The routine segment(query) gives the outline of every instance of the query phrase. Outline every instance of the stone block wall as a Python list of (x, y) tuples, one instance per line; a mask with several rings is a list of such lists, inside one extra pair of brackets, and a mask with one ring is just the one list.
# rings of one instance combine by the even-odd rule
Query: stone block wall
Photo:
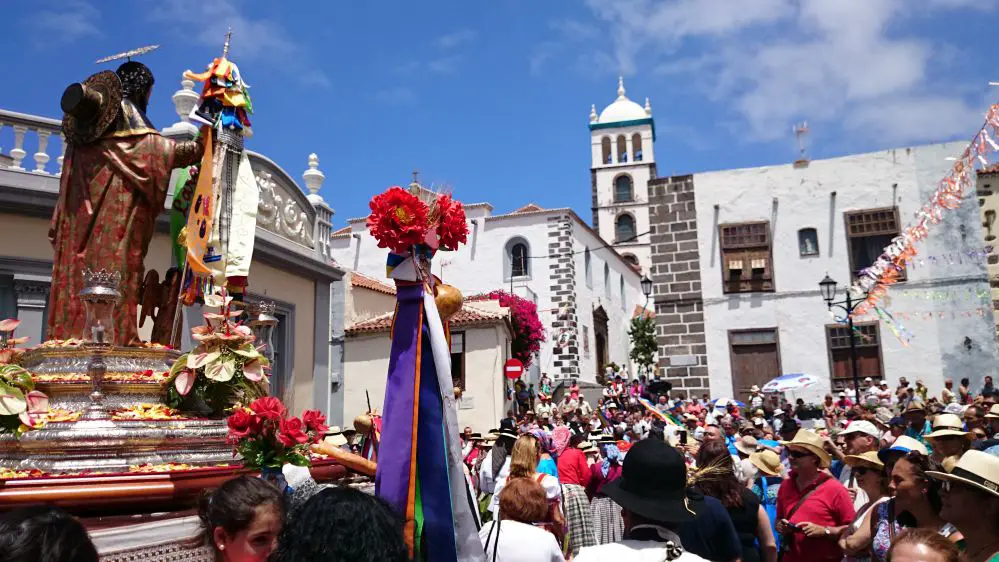
[(649, 182), (651, 258), (651, 273), (656, 316), (656, 332), (659, 359), (658, 374), (673, 384), (673, 394), (681, 393), (697, 396), (709, 392), (709, 382), (700, 270), (700, 254), (698, 246), (693, 176), (688, 175), (658, 178)]
[(579, 343), (576, 292), (575, 256), (573, 254), (573, 221), (568, 215), (559, 215), (548, 218), (548, 255), (558, 257), (550, 261), (551, 299), (554, 310), (550, 336), (553, 340), (564, 330), (568, 330), (570, 336), (566, 345), (553, 348), (552, 377), (558, 379), (578, 378), (580, 373), (579, 364)]

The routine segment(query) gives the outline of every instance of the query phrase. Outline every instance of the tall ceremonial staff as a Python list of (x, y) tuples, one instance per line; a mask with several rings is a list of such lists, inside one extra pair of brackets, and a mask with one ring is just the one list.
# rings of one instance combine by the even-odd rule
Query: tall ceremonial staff
[[(190, 114), (191, 120), (202, 124), (200, 134), (206, 138), (205, 147), (192, 192), (184, 194), (189, 197), (186, 223), (178, 242), (185, 247), (181, 292), (178, 297), (179, 304), (190, 306), (206, 293), (223, 292), (240, 300), (245, 289), (253, 250), (259, 192), (244, 146), (244, 138), (252, 133), (248, 116), (252, 111), (252, 104), (246, 84), (237, 65), (228, 59), (232, 29), (226, 34), (221, 57), (215, 58), (203, 73), (185, 72), (183, 77), (205, 83), (199, 101)], [(179, 335), (180, 319), (179, 306), (174, 319), (171, 342), (175, 344)]]
[(484, 554), (473, 509), (475, 501), (466, 483), (457, 422), (457, 412), (451, 373), (447, 320), (462, 307), (462, 294), (430, 275), (432, 258), (438, 250), (453, 250), (466, 241), (468, 230), (463, 206), (446, 194), (436, 194), (417, 185), (411, 192), (395, 186), (372, 199), (367, 224), (379, 247), (388, 248), (387, 276), (395, 280), (397, 303), (391, 333), (391, 347), (376, 476), (376, 495), (387, 501), (405, 520), (404, 535), (413, 560), (441, 562), (483, 561)]

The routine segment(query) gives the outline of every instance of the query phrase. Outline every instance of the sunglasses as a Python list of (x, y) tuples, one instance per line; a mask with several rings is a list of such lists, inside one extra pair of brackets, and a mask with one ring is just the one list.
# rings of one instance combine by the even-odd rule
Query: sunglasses
[(797, 459), (813, 456), (812, 454), (807, 452), (796, 450), (789, 450), (789, 457)]
[(852, 469), (853, 474), (857, 476), (863, 476), (871, 472), (875, 472), (872, 468), (864, 467), (859, 466)]

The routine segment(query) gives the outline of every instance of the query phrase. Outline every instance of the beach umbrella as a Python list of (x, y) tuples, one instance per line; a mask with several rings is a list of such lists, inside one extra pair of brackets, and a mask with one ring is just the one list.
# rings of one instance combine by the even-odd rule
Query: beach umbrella
[(801, 373), (783, 374), (782, 375), (770, 381), (762, 387), (762, 392), (766, 393), (775, 392), (775, 393), (799, 390), (812, 386), (820, 382), (819, 377), (812, 375)]
[(712, 403), (715, 409), (722, 409), (726, 408), (730, 403), (740, 408), (745, 408), (745, 403), (740, 401), (729, 398), (717, 398)]

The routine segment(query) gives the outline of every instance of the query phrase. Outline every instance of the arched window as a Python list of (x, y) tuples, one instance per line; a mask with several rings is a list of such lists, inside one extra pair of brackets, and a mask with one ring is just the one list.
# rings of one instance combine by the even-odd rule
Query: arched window
[(629, 253), (627, 253), (622, 255), (623, 258), (633, 269), (638, 270), (640, 269), (640, 265), (637, 257)]
[(605, 136), (601, 139), (602, 155), (602, 164), (612, 164), (613, 160), (611, 144), (610, 138)]
[(522, 238), (517, 237), (508, 241), (505, 248), (504, 257), (504, 271), (506, 279), (525, 277), (530, 277), (530, 250), (527, 241)]
[(626, 202), (633, 201), (634, 197), (633, 188), (633, 182), (630, 176), (626, 174), (623, 174), (616, 177), (614, 181), (614, 202)]
[(628, 154), (627, 141), (625, 135), (618, 135), (616, 142), (617, 146), (618, 162), (620, 163), (624, 163), (628, 162)]
[(819, 255), (819, 251), (817, 230), (814, 228), (805, 228), (798, 231), (799, 251), (800, 257), (813, 256)]
[(591, 257), (591, 253), (589, 248), (585, 248), (584, 253), (584, 274), (586, 286), (589, 288), (593, 288), (592, 278)]
[(634, 218), (629, 214), (625, 213), (618, 216), (615, 221), (615, 243), (635, 242), (635, 223)]
[(633, 161), (638, 162), (643, 160), (643, 154), (642, 139), (640, 133), (636, 133), (632, 135), (632, 153), (634, 156)]
[(604, 268), (604, 288), (605, 296), (609, 301), (611, 298), (611, 291), (610, 270), (609, 266), (605, 261)]

